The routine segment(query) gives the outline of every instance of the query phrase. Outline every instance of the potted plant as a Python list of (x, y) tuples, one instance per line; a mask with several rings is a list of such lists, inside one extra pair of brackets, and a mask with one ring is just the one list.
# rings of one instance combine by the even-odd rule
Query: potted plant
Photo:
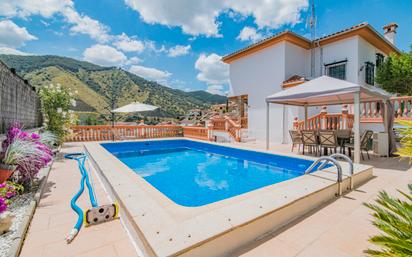
[(35, 143), (30, 141), (24, 140), (20, 138), (15, 138), (13, 142), (6, 147), (3, 151), (0, 162), (0, 183), (2, 183), (8, 179), (11, 176), (18, 166), (23, 167), (28, 167), (33, 165), (34, 163), (32, 162), (35, 157), (39, 157), (40, 158), (42, 154)]
[(7, 211), (8, 207), (11, 202), (11, 199), (24, 190), (23, 186), (9, 181), (2, 183), (0, 183), (0, 235), (1, 235), (10, 230), (14, 216), (11, 212)]

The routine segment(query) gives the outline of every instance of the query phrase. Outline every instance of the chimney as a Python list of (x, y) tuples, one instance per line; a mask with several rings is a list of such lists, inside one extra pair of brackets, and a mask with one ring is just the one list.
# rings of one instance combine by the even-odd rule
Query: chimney
[(396, 31), (396, 30), (398, 26), (396, 23), (391, 23), (383, 27), (384, 33), (384, 37), (390, 42), (394, 45), (395, 45)]

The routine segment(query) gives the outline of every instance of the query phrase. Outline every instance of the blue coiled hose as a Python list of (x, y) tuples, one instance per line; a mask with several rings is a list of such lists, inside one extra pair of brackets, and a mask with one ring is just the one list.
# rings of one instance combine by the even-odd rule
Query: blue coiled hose
[(68, 159), (75, 160), (77, 161), (80, 172), (82, 176), (79, 190), (74, 196), (71, 201), (71, 208), (77, 213), (78, 217), (77, 221), (74, 227), (69, 234), (66, 239), (67, 243), (70, 243), (78, 233), (82, 226), (84, 217), (82, 209), (76, 204), (77, 201), (84, 191), (84, 183), (87, 186), (89, 194), (90, 202), (93, 207), (97, 207), (98, 205), (94, 192), (89, 180), (88, 173), (85, 167), (85, 161), (87, 157), (84, 153), (72, 153), (70, 154), (66, 154), (64, 157)]

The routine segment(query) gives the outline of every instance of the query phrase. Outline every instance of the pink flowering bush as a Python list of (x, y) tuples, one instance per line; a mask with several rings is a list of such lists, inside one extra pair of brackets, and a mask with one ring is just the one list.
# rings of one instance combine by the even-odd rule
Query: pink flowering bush
[(7, 154), (8, 149), (12, 146), (16, 144), (30, 149), (30, 151), (24, 151), (29, 154), (20, 157), (16, 170), (18, 172), (18, 176), (19, 182), (26, 183), (32, 181), (41, 169), (47, 165), (52, 159), (53, 154), (51, 149), (47, 146), (41, 142), (39, 134), (33, 133), (29, 133), (21, 130), (20, 126), (16, 124), (9, 128), (5, 139), (2, 144), (2, 151), (0, 152), (0, 156), (3, 160)]
[(0, 196), (0, 214), (6, 211), (7, 210), (7, 206), (6, 199)]

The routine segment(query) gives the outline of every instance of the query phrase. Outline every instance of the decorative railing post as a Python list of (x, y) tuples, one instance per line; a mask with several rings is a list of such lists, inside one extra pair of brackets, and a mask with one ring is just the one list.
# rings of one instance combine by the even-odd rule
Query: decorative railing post
[(213, 122), (209, 122), (208, 126), (207, 127), (207, 136), (209, 141), (214, 141), (213, 138), (213, 129), (214, 127)]
[(299, 125), (298, 117), (295, 117), (293, 123), (293, 129), (296, 130), (300, 130)]
[(348, 105), (343, 105), (342, 108), (342, 123), (341, 128), (344, 129), (348, 129)]
[(321, 111), (320, 114), (320, 129), (324, 130), (327, 129), (328, 129), (329, 123), (328, 125), (327, 114), (327, 106), (323, 106)]

